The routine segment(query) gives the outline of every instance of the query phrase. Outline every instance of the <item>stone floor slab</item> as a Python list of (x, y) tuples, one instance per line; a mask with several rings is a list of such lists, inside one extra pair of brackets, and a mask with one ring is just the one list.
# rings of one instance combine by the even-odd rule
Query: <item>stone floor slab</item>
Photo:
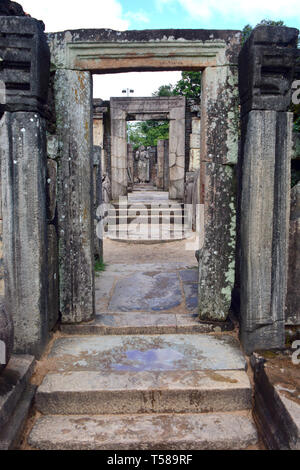
[(93, 370), (98, 371), (132, 371), (201, 370), (244, 370), (246, 365), (245, 359), (240, 349), (239, 344), (231, 335), (183, 335), (164, 335), (100, 336), (86, 337), (82, 336), (72, 337), (63, 337), (56, 340), (49, 356), (55, 358), (58, 371)]
[(197, 310), (198, 306), (198, 284), (194, 283), (189, 283), (185, 282), (187, 283), (183, 283), (183, 288), (185, 296), (185, 300), (186, 308), (189, 310), (193, 311)]
[(182, 301), (182, 296), (179, 279), (176, 273), (165, 273), (154, 271), (149, 271), (142, 273), (136, 273), (121, 280), (117, 281), (109, 306), (109, 310), (114, 311), (166, 311), (171, 309), (180, 305)]
[(179, 275), (182, 281), (184, 282), (197, 283), (198, 281), (199, 275), (198, 270), (197, 268), (193, 268), (191, 269), (187, 269), (179, 271)]

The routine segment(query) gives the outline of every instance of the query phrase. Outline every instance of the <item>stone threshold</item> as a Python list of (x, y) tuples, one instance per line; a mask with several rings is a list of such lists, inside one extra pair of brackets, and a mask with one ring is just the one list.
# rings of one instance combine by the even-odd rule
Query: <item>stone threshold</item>
[(96, 319), (88, 323), (74, 324), (61, 324), (60, 328), (63, 334), (74, 335), (103, 335), (150, 334), (174, 334), (213, 333), (219, 333), (225, 331), (233, 331), (234, 325), (229, 319), (225, 322), (209, 323), (200, 322), (198, 318), (198, 314), (181, 314), (145, 312), (115, 312), (107, 312), (96, 315)]

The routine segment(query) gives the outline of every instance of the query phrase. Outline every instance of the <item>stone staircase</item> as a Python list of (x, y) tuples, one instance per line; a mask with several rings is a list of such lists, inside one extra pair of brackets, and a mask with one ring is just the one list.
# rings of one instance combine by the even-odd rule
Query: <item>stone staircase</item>
[(105, 236), (113, 240), (132, 241), (146, 241), (150, 242), (182, 240), (192, 233), (189, 221), (189, 215), (184, 209), (184, 205), (180, 202), (169, 200), (168, 193), (158, 191), (148, 190), (143, 187), (135, 190), (125, 198), (120, 201), (112, 203), (109, 207), (106, 221)]
[[(229, 333), (193, 334), (192, 329), (189, 334), (164, 334), (162, 325), (162, 334), (152, 334), (152, 326), (144, 327), (144, 334), (136, 334), (90, 335), (82, 330), (77, 336), (73, 326), (72, 335), (59, 337), (54, 343), (48, 358), (56, 367), (46, 375), (36, 394), (36, 408), (41, 414), (35, 423), (28, 440), (29, 446), (34, 449), (133, 450), (247, 449), (257, 446), (257, 433), (251, 417), (252, 395), (250, 383), (246, 371), (246, 361), (234, 336)], [(149, 311), (148, 316), (155, 317), (155, 313)]]

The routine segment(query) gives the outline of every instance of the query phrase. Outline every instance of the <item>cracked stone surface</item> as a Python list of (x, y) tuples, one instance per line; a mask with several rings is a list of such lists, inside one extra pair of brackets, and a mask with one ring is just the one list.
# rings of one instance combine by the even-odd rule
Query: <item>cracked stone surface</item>
[(166, 312), (179, 309), (180, 313), (189, 313), (197, 310), (198, 295), (197, 278), (198, 274), (196, 269), (185, 266), (181, 263), (162, 264), (116, 265), (110, 265), (106, 271), (98, 275), (96, 279), (96, 309), (97, 313), (120, 312)]

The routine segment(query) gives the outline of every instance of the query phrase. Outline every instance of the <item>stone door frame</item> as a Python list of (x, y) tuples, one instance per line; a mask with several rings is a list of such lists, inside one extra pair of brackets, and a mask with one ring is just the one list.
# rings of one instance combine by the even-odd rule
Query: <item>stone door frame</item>
[(162, 97), (110, 98), (110, 105), (111, 135), (111, 171), (112, 199), (117, 201), (120, 196), (127, 196), (128, 175), (127, 170), (127, 136), (126, 123), (131, 115), (135, 120), (144, 121), (151, 119), (160, 120), (169, 120), (170, 124), (169, 143), (169, 195), (170, 199), (183, 200), (184, 196), (185, 162), (185, 110), (186, 102), (185, 97)]
[[(110, 30), (79, 30), (47, 34), (51, 55), (51, 63), (61, 84), (65, 78), (70, 85), (64, 89), (66, 103), (72, 102), (72, 113), (82, 113), (83, 108), (90, 112), (91, 119), (82, 124), (82, 132), (70, 133), (68, 144), (74, 153), (70, 161), (69, 151), (61, 151), (61, 166), (67, 158), (66, 168), (72, 167), (72, 186), (77, 179), (80, 186), (83, 165), (92, 166), (92, 145), (86, 138), (84, 152), (80, 143), (88, 135), (89, 123), (92, 119), (92, 108), (89, 98), (90, 94), (82, 89), (88, 80), (88, 75), (132, 71), (203, 70), (201, 148), (201, 202), (205, 207), (205, 242), (200, 254), (199, 285), (199, 311), (203, 319), (226, 319), (230, 305), (234, 278), (235, 233), (234, 176), (232, 165), (237, 163), (238, 149), (237, 129), (232, 123), (232, 118), (238, 111), (238, 72), (237, 65), (242, 33), (238, 31), (210, 30), (163, 30), (118, 32)], [(93, 319), (95, 309), (83, 307), (93, 304), (94, 291), (86, 287), (93, 283), (92, 272), (90, 282), (86, 277), (80, 285), (80, 296), (77, 292), (78, 288), (71, 281), (82, 268), (79, 263), (80, 256), (76, 256), (72, 262), (60, 257), (60, 271), (63, 275), (65, 296), (60, 293), (60, 298), (66, 298), (68, 313), (64, 314), (64, 307), (61, 303), (62, 321), (76, 323)], [(61, 232), (71, 237), (73, 245), (78, 237), (78, 248), (81, 242), (78, 233), (86, 233), (87, 225), (91, 226), (90, 216), (93, 212), (91, 197), (91, 207), (78, 205), (77, 209), (73, 206), (69, 212), (76, 221), (76, 228), (70, 232), (70, 222), (65, 215), (69, 202), (68, 175), (63, 174), (64, 185), (59, 185), (60, 191), (58, 199), (64, 218), (61, 222)], [(72, 129), (73, 124), (71, 115), (61, 107), (61, 100), (57, 100), (60, 110), (57, 117), (63, 135), (66, 128)], [(124, 147), (125, 123), (125, 111), (119, 111), (122, 124), (119, 137)], [(83, 257), (93, 258), (93, 242), (85, 242)], [(64, 238), (60, 243), (60, 247), (68, 246), (68, 240)], [(115, 168), (120, 168), (124, 160), (123, 155)], [(176, 155), (180, 163), (180, 151), (169, 152)], [(214, 204), (216, 196), (221, 202)], [(81, 146), (80, 156), (76, 149)], [(86, 188), (91, 182), (85, 181)], [(80, 161), (79, 169), (75, 164)]]

